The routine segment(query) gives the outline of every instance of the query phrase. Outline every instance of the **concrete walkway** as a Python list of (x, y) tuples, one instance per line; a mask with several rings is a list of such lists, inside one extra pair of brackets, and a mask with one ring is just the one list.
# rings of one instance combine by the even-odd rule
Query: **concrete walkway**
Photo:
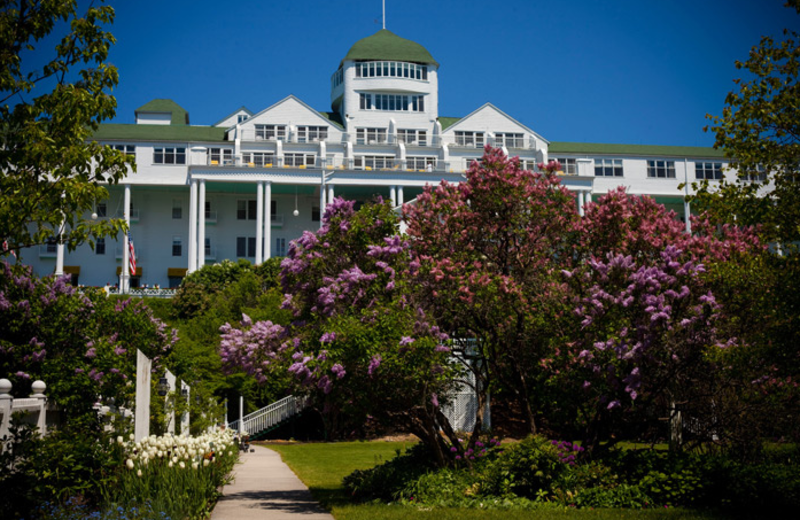
[(234, 481), (223, 488), (223, 495), (216, 505), (211, 515), (211, 520), (296, 520), (300, 518), (311, 520), (333, 520), (333, 516), (324, 511), (318, 503), (313, 499), (309, 490), (283, 462), (278, 453), (258, 445), (252, 447), (256, 452), (241, 455), (241, 463), (234, 468)]

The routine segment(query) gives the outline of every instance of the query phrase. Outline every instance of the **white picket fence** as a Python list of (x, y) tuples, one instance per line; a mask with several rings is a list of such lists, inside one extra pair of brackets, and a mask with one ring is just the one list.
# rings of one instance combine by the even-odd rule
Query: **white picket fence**
[(288, 396), (261, 409), (244, 416), (242, 419), (233, 421), (228, 424), (228, 428), (254, 436), (259, 434), (298, 414), (307, 406), (307, 399), (303, 397)]

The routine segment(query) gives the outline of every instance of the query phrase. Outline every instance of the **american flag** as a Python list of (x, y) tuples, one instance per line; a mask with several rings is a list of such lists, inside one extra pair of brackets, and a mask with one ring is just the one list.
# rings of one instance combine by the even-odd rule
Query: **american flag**
[(132, 239), (129, 230), (127, 234), (128, 235), (129, 257), (129, 267), (131, 275), (136, 275), (136, 258), (135, 254), (134, 243)]

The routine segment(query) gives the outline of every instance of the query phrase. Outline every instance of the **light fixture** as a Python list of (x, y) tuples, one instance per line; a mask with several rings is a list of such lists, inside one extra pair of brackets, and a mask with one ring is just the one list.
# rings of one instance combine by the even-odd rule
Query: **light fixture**
[(157, 385), (158, 394), (161, 396), (166, 396), (168, 392), (169, 387), (168, 384), (166, 377), (161, 377)]
[(293, 214), (295, 217), (299, 216), (298, 203), (298, 197), (297, 186), (295, 186), (295, 208), (293, 212)]
[(98, 219), (98, 215), (96, 209), (96, 201), (93, 201), (93, 211), (91, 215), (91, 219), (92, 221), (96, 221)]

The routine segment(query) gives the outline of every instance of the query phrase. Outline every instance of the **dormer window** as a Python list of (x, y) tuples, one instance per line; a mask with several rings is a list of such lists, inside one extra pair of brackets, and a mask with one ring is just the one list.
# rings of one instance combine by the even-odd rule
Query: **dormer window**
[(464, 131), (455, 131), (456, 144), (460, 146), (482, 148), (484, 145), (484, 132)]
[(299, 126), (297, 130), (297, 142), (300, 143), (324, 141), (328, 136), (328, 127), (324, 126)]
[(286, 140), (286, 125), (272, 125), (256, 124), (255, 127), (255, 136), (256, 140)]
[(425, 112), (424, 95), (378, 94), (359, 93), (359, 105), (360, 109), (365, 110), (395, 111), (402, 111)]
[(387, 128), (358, 128), (356, 131), (357, 144), (379, 144), (387, 142)]

